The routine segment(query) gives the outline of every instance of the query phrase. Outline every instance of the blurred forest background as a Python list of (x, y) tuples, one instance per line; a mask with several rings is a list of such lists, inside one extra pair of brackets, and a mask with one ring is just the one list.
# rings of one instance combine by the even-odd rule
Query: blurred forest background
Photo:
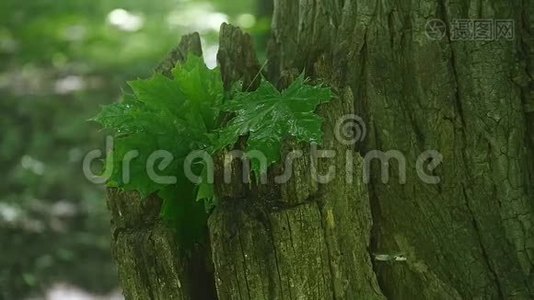
[[(115, 270), (109, 248), (109, 220), (104, 198), (104, 188), (91, 183), (84, 177), (81, 166), (84, 155), (95, 148), (104, 150), (105, 138), (103, 133), (98, 132), (97, 126), (86, 121), (97, 113), (100, 105), (117, 101), (128, 80), (149, 76), (156, 65), (178, 43), (180, 35), (194, 31), (202, 33), (206, 63), (214, 67), (219, 26), (223, 22), (229, 22), (239, 26), (255, 36), (260, 57), (269, 31), (271, 9), (269, 0), (198, 1), (194, 0), (1, 0), (0, 5), (0, 168), (2, 172), (0, 183), (0, 299), (116, 299), (121, 299)], [(65, 292), (75, 289), (85, 292), (85, 296), (70, 296)], [(97, 298), (88, 295), (102, 295)]]

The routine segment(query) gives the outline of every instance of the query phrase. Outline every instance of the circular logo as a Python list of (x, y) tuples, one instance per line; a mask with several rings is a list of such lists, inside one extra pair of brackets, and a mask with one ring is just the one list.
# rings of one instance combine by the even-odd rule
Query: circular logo
[(425, 28), (425, 33), (428, 38), (432, 40), (440, 40), (445, 36), (446, 32), (446, 25), (444, 21), (440, 19), (432, 19), (427, 22)]
[(367, 132), (367, 128), (365, 123), (362, 118), (358, 116), (353, 114), (349, 114), (342, 117), (337, 121), (335, 128), (335, 136), (338, 141), (339, 142), (345, 145), (352, 145), (365, 140)]

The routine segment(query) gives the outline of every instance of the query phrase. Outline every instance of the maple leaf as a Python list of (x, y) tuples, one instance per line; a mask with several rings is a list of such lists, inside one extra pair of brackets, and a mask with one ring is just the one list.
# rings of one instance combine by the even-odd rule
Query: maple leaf
[[(239, 136), (248, 135), (246, 151), (257, 150), (264, 154), (269, 165), (278, 162), (280, 158), (280, 150), (284, 138), (291, 136), (300, 142), (316, 143), (320, 144), (322, 140), (322, 118), (314, 112), (319, 104), (330, 101), (333, 95), (328, 87), (308, 85), (302, 74), (286, 90), (278, 91), (269, 81), (263, 80), (258, 89), (252, 92), (240, 92), (230, 101), (223, 105), (223, 110), (235, 113), (235, 117), (231, 119), (227, 126), (219, 130), (219, 141), (214, 149), (221, 149), (229, 146), (233, 146)], [(257, 176), (260, 169), (260, 163), (256, 160), (252, 160), (252, 168)]]

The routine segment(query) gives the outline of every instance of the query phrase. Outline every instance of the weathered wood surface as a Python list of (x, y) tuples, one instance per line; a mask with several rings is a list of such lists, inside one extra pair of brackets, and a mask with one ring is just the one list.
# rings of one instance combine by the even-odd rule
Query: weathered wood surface
[[(528, 299), (534, 297), (534, 180), (532, 103), (533, 95), (533, 21), (534, 5), (528, 1), (418, 1), (414, 2), (390, 1), (279, 1), (275, 2), (274, 41), (271, 52), (278, 60), (271, 60), (270, 70), (277, 72), (296, 67), (314, 73), (314, 62), (323, 56), (334, 66), (335, 82), (340, 86), (350, 87), (354, 95), (355, 111), (367, 121), (370, 132), (361, 153), (371, 150), (398, 150), (405, 154), (408, 168), (407, 184), (399, 184), (397, 175), (387, 184), (380, 183), (380, 169), (373, 169), (373, 180), (369, 186), (374, 228), (371, 251), (386, 253), (403, 252), (407, 258), (407, 262), (394, 264), (374, 263), (383, 296), (395, 299), (423, 298), (430, 299), (510, 299)], [(451, 27), (455, 19), (512, 19), (515, 23), (513, 40), (450, 41)], [(437, 149), (444, 157), (443, 165), (437, 171), (442, 180), (439, 185), (428, 185), (421, 182), (414, 171), (417, 155), (428, 149)], [(425, 34), (426, 23), (432, 19), (443, 19), (449, 29), (446, 37), (440, 40), (429, 39)], [(390, 166), (391, 174), (398, 174), (397, 163)]]
[[(312, 164), (308, 154), (293, 163), (294, 173), (289, 182), (281, 185), (253, 186), (241, 183), (241, 174), (236, 172), (233, 183), (228, 185), (216, 181), (219, 204), (210, 218), (209, 222), (211, 249), (215, 271), (215, 278), (219, 299), (320, 299), (339, 298), (353, 299), (362, 297), (379, 298), (378, 285), (374, 276), (368, 250), (371, 226), (371, 214), (366, 187), (357, 179), (353, 185), (345, 185), (346, 176), (335, 176), (329, 185), (320, 186), (312, 179), (310, 169)], [(224, 78), (230, 81), (243, 80), (245, 89), (255, 83), (259, 70), (248, 35), (240, 33), (238, 28), (224, 25), (221, 32), (221, 51), (219, 57)], [(333, 132), (338, 115), (353, 113), (352, 94), (348, 92), (332, 105), (324, 108), (322, 115), (326, 118), (324, 132)], [(341, 174), (345, 169), (345, 152), (354, 153), (352, 147), (340, 145), (331, 134), (326, 136), (324, 148), (337, 150), (339, 156), (333, 161), (320, 161), (316, 167), (319, 174), (327, 174), (329, 165), (334, 164)], [(293, 149), (300, 149), (302, 145), (288, 145), (287, 153)], [(230, 63), (246, 57), (245, 64)], [(239, 171), (240, 164), (235, 164), (235, 170)], [(356, 153), (356, 164), (361, 159)]]

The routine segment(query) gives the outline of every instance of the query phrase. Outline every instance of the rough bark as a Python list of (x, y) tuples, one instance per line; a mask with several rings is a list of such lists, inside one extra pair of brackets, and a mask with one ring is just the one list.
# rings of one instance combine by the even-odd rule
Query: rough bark
[[(325, 133), (332, 133), (336, 118), (353, 111), (364, 117), (370, 129), (368, 139), (356, 150), (363, 155), (372, 150), (399, 150), (407, 157), (407, 184), (399, 184), (398, 165), (390, 165), (391, 181), (387, 184), (382, 184), (380, 168), (374, 167), (368, 193), (356, 183), (349, 187), (337, 181), (318, 187), (306, 182), (306, 174), (300, 174), (288, 185), (267, 192), (235, 188), (238, 192), (224, 201), (211, 218), (210, 226), (219, 297), (224, 299), (319, 298), (353, 299), (374, 297), (448, 299), (453, 298), (526, 299), (534, 297), (533, 159), (532, 132), (532, 5), (525, 2), (492, 1), (395, 3), (391, 1), (276, 1), (273, 23), (274, 37), (270, 54), (269, 78), (282, 86), (286, 75), (305, 69), (309, 75), (321, 78), (337, 88), (341, 98), (321, 111), (326, 120)], [(513, 19), (516, 25), (514, 41), (450, 41), (450, 37), (438, 41), (427, 38), (424, 32), (427, 20), (442, 18), (450, 27), (454, 19)], [(444, 155), (444, 164), (436, 171), (443, 181), (437, 185), (424, 184), (416, 175), (415, 163), (419, 154), (434, 148)], [(393, 263), (375, 262), (371, 267), (368, 247), (372, 253), (404, 254), (408, 261)], [(346, 151), (330, 135), (324, 147), (336, 150), (338, 159)], [(337, 221), (334, 231), (327, 227), (330, 216)], [(343, 170), (345, 161), (341, 159), (335, 166)], [(307, 168), (306, 162), (299, 161), (299, 167)], [(375, 274), (381, 288), (376, 289)]]
[[(303, 149), (306, 155), (294, 161), (292, 179), (286, 184), (250, 185), (217, 183), (216, 190), (220, 203), (209, 219), (211, 251), (204, 252), (213, 262), (214, 278), (207, 275), (201, 283), (215, 282), (218, 299), (534, 299), (534, 4), (525, 0), (447, 1), (439, 0), (407, 1), (379, 1), (323, 0), (287, 1), (275, 0), (273, 32), (265, 76), (282, 88), (303, 69), (311, 77), (331, 85), (336, 91), (337, 99), (319, 109), (324, 122), (325, 139), (323, 148), (335, 150), (336, 158), (311, 161), (307, 146), (288, 141), (282, 153), (287, 154), (294, 149)], [(151, 210), (150, 202), (142, 205), (120, 200), (133, 197), (112, 191), (110, 200), (114, 221), (114, 247), (125, 292), (130, 299), (211, 299), (195, 297), (190, 287), (196, 283), (186, 269), (197, 264), (179, 255), (179, 247)], [(244, 89), (254, 88), (258, 84), (260, 68), (249, 37), (233, 27), (222, 26), (219, 58), (226, 88), (239, 79), (244, 81)], [(450, 28), (454, 19), (514, 19), (516, 37), (511, 41), (450, 41), (450, 35), (440, 40), (430, 40), (425, 34), (425, 24), (432, 19), (443, 19)], [(399, 183), (399, 164), (390, 164), (390, 183), (382, 184), (380, 166), (373, 165), (370, 185), (362, 182), (362, 157), (373, 150), (399, 150), (406, 158), (407, 182)], [(346, 145), (334, 138), (335, 125), (341, 116), (354, 113), (363, 116), (369, 130), (366, 141), (355, 145)], [(425, 184), (417, 176), (415, 163), (419, 154), (431, 148), (443, 154), (443, 163), (434, 173), (442, 178), (438, 185)], [(326, 174), (332, 165), (338, 174), (328, 184), (317, 184), (310, 176), (310, 169), (317, 168), (319, 174)], [(402, 253), (408, 260), (400, 262), (383, 262), (372, 259), (375, 253), (391, 254)], [(270, 180), (283, 166), (270, 169)], [(347, 157), (351, 168), (356, 171), (346, 173)]]
[[(380, 182), (380, 168), (373, 169), (373, 179), (369, 187), (373, 219), (372, 252), (405, 254), (407, 262), (388, 264), (375, 262), (374, 268), (383, 294), (389, 298), (506, 298), (528, 299), (534, 297), (534, 226), (532, 119), (532, 23), (533, 4), (526, 1), (420, 1), (414, 2), (378, 1), (325, 1), (275, 1), (273, 56), (278, 59), (271, 64), (271, 72), (276, 73), (292, 68), (307, 69), (312, 75), (316, 70), (314, 63), (324, 57), (333, 67), (335, 85), (350, 87), (355, 99), (354, 111), (365, 117), (371, 132), (360, 152), (364, 154), (371, 150), (400, 150), (407, 158), (408, 179), (406, 184), (398, 184), (398, 165), (392, 164), (389, 170), (393, 176), (389, 184)], [(514, 41), (450, 41), (449, 37), (437, 41), (428, 39), (424, 33), (426, 22), (431, 19), (442, 19), (450, 26), (453, 19), (513, 19), (516, 25)], [(442, 180), (439, 185), (426, 185), (419, 180), (414, 172), (417, 155), (428, 149), (436, 149), (444, 155), (444, 163), (437, 171)]]

